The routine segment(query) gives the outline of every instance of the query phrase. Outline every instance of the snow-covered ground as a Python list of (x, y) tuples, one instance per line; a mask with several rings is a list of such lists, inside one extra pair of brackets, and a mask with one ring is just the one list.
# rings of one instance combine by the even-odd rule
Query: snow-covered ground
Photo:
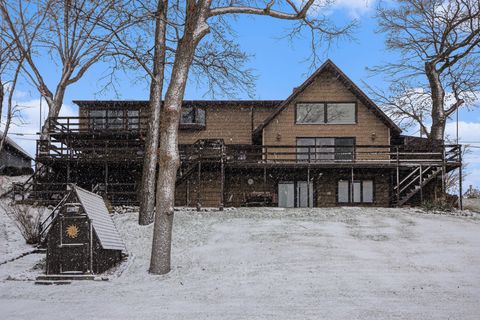
[[(129, 250), (130, 258), (105, 282), (86, 282), (63, 286), (36, 286), (30, 281), (5, 280), (13, 270), (7, 264), (0, 267), (0, 319), (240, 319), (480, 319), (480, 221), (477, 215), (466, 217), (426, 214), (413, 209), (338, 208), (332, 209), (262, 209), (244, 208), (219, 212), (198, 212), (181, 210), (175, 214), (172, 272), (164, 276), (155, 276), (147, 274), (152, 227), (138, 227), (136, 213), (128, 213), (113, 216)], [(15, 262), (27, 273), (34, 274), (39, 270), (31, 270), (41, 256), (28, 256)]]

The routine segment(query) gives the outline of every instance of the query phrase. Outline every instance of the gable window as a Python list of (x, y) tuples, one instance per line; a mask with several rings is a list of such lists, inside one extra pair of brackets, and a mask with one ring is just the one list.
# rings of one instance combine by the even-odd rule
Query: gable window
[(356, 124), (356, 109), (354, 103), (328, 103), (326, 105), (327, 123), (336, 124)]
[(373, 195), (374, 189), (372, 180), (354, 180), (353, 182), (350, 180), (339, 180), (338, 183), (337, 195), (337, 199), (338, 203), (373, 203)]
[(322, 137), (314, 137), (312, 138), (297, 138), (297, 160), (310, 161), (324, 161), (333, 160), (348, 161), (354, 159), (355, 138), (344, 138)]
[(325, 123), (325, 105), (322, 103), (303, 103), (297, 104), (296, 115), (296, 122), (300, 124), (321, 124)]
[(296, 106), (296, 123), (299, 124), (356, 124), (356, 103), (298, 103)]

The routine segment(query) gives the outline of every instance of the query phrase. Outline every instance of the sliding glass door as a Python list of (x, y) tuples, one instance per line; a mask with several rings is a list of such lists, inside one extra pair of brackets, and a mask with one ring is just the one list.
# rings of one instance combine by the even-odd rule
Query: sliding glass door
[(300, 208), (313, 207), (314, 202), (313, 199), (313, 182), (308, 183), (307, 181), (294, 181), (290, 182), (280, 182), (278, 185), (278, 207), (291, 208), (295, 207)]

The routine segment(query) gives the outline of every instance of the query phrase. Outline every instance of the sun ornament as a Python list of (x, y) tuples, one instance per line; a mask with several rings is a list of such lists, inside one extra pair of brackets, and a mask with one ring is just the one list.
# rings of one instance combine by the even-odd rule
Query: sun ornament
[(79, 232), (79, 231), (77, 226), (72, 224), (73, 225), (69, 225), (66, 230), (66, 233), (69, 238), (76, 238), (78, 236)]

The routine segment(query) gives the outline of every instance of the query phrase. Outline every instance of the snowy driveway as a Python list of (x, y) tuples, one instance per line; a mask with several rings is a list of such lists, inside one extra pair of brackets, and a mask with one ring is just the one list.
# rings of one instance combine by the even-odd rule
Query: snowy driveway
[(32, 282), (5, 280), (5, 273), (0, 265), (0, 319), (76, 319), (80, 318), (99, 319), (480, 319), (480, 223), (479, 219), (424, 214), (404, 209), (363, 209), (355, 208), (275, 210), (247, 208), (223, 212), (178, 212), (175, 217), (173, 268), (171, 274), (161, 277), (147, 275), (151, 228), (137, 226), (135, 214), (116, 215), (115, 221), (132, 255), (119, 277), (107, 282), (89, 282), (63, 286), (34, 286)]

